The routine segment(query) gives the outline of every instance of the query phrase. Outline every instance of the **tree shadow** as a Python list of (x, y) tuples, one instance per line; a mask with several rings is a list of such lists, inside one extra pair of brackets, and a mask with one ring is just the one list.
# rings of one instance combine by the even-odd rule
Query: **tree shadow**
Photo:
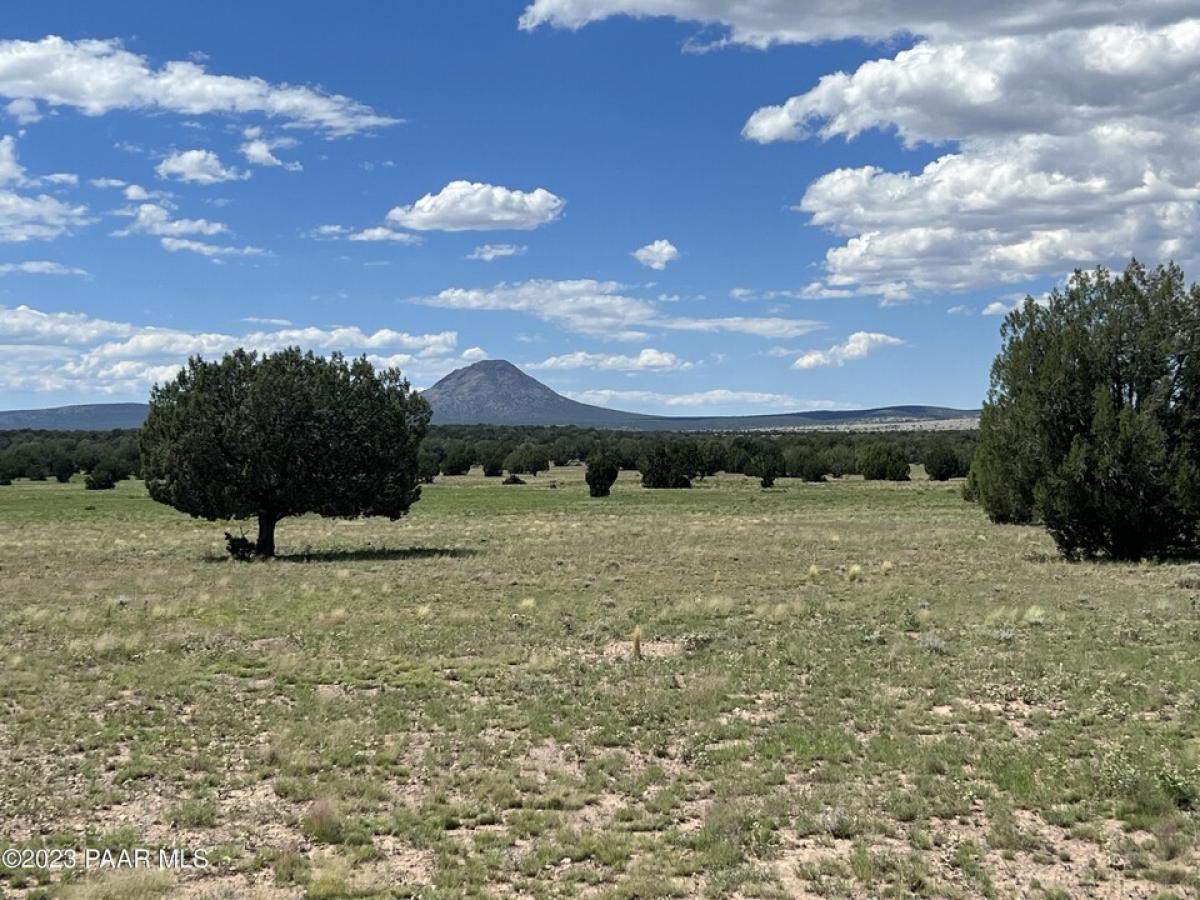
[(276, 559), (286, 562), (333, 562), (356, 561), (397, 561), (442, 558), (462, 559), (477, 555), (479, 551), (468, 548), (412, 547), (408, 548), (369, 548), (322, 550), (309, 550), (299, 553), (277, 555)]
[[(443, 558), (460, 559), (472, 557), (478, 555), (479, 551), (471, 548), (445, 548), (433, 547), (387, 548), (366, 547), (366, 548), (321, 550), (307, 550), (297, 553), (279, 553), (273, 559), (281, 562), (298, 563), (392, 561), (398, 561)], [(231, 557), (226, 554), (205, 556), (205, 562), (221, 562), (230, 561)]]

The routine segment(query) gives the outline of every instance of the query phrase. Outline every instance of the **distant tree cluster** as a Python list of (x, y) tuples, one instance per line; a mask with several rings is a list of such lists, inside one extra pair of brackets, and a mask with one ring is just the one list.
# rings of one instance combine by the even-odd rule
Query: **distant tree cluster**
[[(640, 470), (653, 459), (650, 483), (670, 482), (678, 486), (722, 472), (747, 475), (769, 483), (782, 476), (814, 482), (861, 473), (871, 447), (880, 443), (897, 446), (906, 461), (924, 462), (931, 478), (964, 476), (974, 451), (975, 435), (970, 432), (907, 432), (886, 434), (823, 432), (700, 434), (616, 431), (576, 427), (430, 426), (417, 454), (415, 474), (420, 483), (430, 483), (442, 475), (462, 475), (474, 469), (496, 479), (508, 474), (535, 475), (554, 465), (586, 464), (600, 448), (622, 470)], [(106, 481), (105, 469), (114, 482), (141, 472), (138, 431), (93, 432), (0, 432), (0, 484), (15, 478), (71, 477), (67, 472), (89, 474), (100, 465), (97, 486)], [(671, 474), (664, 478), (659, 444), (674, 447)]]
[(1106, 271), (1076, 272), (1064, 290), (1053, 290), (1044, 304), (1028, 300), (1007, 316), (1002, 329), (1002, 348), (993, 365), (988, 399), (983, 408), (979, 441), (967, 488), (996, 522), (1042, 522), (1067, 558), (1105, 555), (1119, 559), (1154, 557), (1195, 557), (1200, 555), (1200, 286), (1187, 287), (1182, 270), (1174, 264), (1149, 270), (1134, 260), (1120, 275)]
[(119, 430), (107, 432), (68, 432), (14, 430), (0, 432), (0, 485), (7, 485), (17, 478), (42, 481), (52, 478), (66, 484), (76, 473), (85, 473), (88, 488), (113, 487), (119, 481), (140, 475), (140, 456), (137, 431)]
[[(811, 432), (702, 434), (614, 431), (578, 427), (458, 425), (433, 427), (421, 448), (421, 478), (431, 482), (437, 475), (462, 474), (478, 465), (488, 477), (500, 477), (503, 473), (528, 474), (544, 471), (543, 458), (557, 466), (587, 463), (600, 447), (622, 469), (649, 473), (649, 485), (673, 484), (678, 487), (720, 472), (749, 475), (769, 484), (779, 477), (799, 478), (816, 483), (831, 477), (864, 474), (874, 478), (906, 480), (909, 463), (924, 463), (934, 480), (966, 476), (974, 450), (974, 432), (903, 432), (893, 433)], [(863, 462), (879, 458), (879, 445), (897, 448), (890, 466), (868, 465), (864, 473)]]

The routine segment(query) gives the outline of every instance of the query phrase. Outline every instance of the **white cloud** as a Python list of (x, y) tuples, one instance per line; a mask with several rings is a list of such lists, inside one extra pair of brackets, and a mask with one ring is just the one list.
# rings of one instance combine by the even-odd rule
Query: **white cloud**
[(1189, 268), (1200, 264), (1200, 81), (1200, 12), (1193, 0), (1016, 0), (1000, 4), (945, 3), (938, 0), (739, 0), (534, 0), (521, 19), (524, 28), (547, 24), (576, 28), (613, 15), (668, 16), (726, 30), (718, 40), (758, 46), (848, 38), (918, 40), (908, 50), (887, 51), (853, 71), (826, 75), (805, 92), (754, 112), (745, 124), (744, 137), (754, 141), (853, 139), (867, 130), (892, 131), (904, 145), (944, 147), (941, 156), (917, 172), (866, 166), (834, 170), (810, 183), (797, 208), (841, 240), (825, 256), (823, 276), (802, 291), (807, 297), (878, 296), (886, 305), (925, 295), (1024, 282), (1102, 263), (1118, 265), (1133, 255), (1155, 260), (1174, 258)]
[(124, 188), (127, 183), (123, 180), (115, 178), (103, 177), (90, 179), (89, 182), (93, 187), (103, 189)]
[(411, 205), (394, 207), (387, 215), (388, 223), (415, 230), (461, 231), (482, 230), (529, 230), (558, 219), (566, 202), (546, 189), (540, 188), (527, 192), (494, 185), (464, 181), (451, 181), (437, 194), (426, 194)]
[(835, 405), (826, 401), (807, 401), (783, 394), (723, 389), (677, 394), (638, 390), (595, 389), (576, 392), (567, 392), (566, 396), (581, 402), (610, 407), (645, 404), (672, 408), (685, 407), (728, 406), (732, 407), (763, 406), (794, 410), (828, 409)]
[(36, 195), (22, 194), (8, 188), (8, 186), (30, 186), (40, 183), (41, 179), (30, 179), (18, 160), (15, 139), (11, 135), (0, 138), (0, 242), (18, 242), (53, 239), (72, 229), (89, 223), (86, 206), (66, 203), (47, 194)]
[(413, 245), (420, 245), (423, 241), (422, 237), (411, 233), (398, 231), (384, 226), (377, 226), (356, 230), (348, 226), (337, 224), (328, 224), (319, 226), (309, 233), (311, 237), (321, 240), (347, 240), (359, 242), (392, 242)]
[(248, 316), (240, 320), (247, 323), (280, 326), (289, 326), (293, 324), (291, 320), (283, 318)]
[(12, 183), (22, 183), (25, 179), (25, 170), (19, 163), (16, 150), (16, 141), (10, 134), (0, 139), (0, 185)]
[(94, 117), (116, 109), (166, 111), (192, 116), (206, 114), (259, 114), (284, 121), (287, 126), (320, 130), (330, 136), (348, 135), (398, 123), (397, 119), (377, 114), (373, 109), (351, 98), (306, 87), (272, 84), (260, 78), (210, 74), (196, 62), (175, 60), (155, 70), (146, 57), (131, 53), (115, 40), (68, 40), (52, 35), (38, 41), (0, 40), (0, 96), (21, 101), (39, 101), (51, 107), (70, 107)]
[(848, 361), (863, 359), (877, 348), (902, 345), (904, 343), (901, 339), (885, 334), (859, 331), (851, 335), (844, 343), (835, 345), (824, 351), (815, 350), (804, 353), (795, 360), (792, 368), (801, 370), (829, 366), (842, 366)]
[(670, 241), (663, 239), (658, 239), (632, 252), (632, 254), (639, 263), (652, 269), (660, 271), (665, 269), (669, 263), (676, 260), (680, 255), (678, 250)]
[(222, 164), (217, 154), (210, 150), (193, 149), (173, 152), (157, 166), (155, 170), (159, 177), (206, 185), (249, 178), (249, 173)]
[(21, 125), (32, 124), (40, 121), (43, 117), (36, 102), (26, 98), (18, 98), (8, 103), (5, 107), (6, 113)]
[(241, 154), (250, 164), (268, 167), (282, 167), (289, 171), (302, 171), (303, 167), (299, 162), (293, 161), (285, 162), (277, 157), (273, 151), (279, 149), (289, 149), (295, 147), (297, 143), (295, 139), (287, 137), (268, 139), (261, 137), (262, 130), (256, 127), (246, 129), (244, 135), (248, 139), (240, 147)]
[(524, 255), (528, 249), (526, 245), (503, 244), (485, 244), (476, 247), (466, 258), (471, 260), (491, 262), (498, 258), (520, 256)]
[(583, 279), (558, 281), (539, 279), (516, 283), (502, 283), (491, 289), (450, 288), (432, 296), (417, 298), (417, 302), (436, 307), (466, 310), (504, 310), (527, 313), (570, 332), (621, 340), (643, 340), (647, 335), (646, 328), (703, 332), (728, 332), (780, 338), (798, 337), (823, 326), (819, 322), (779, 318), (733, 317), (701, 318), (664, 315), (656, 302), (625, 294), (626, 287), (618, 282)]
[(267, 255), (267, 251), (261, 248), (250, 246), (236, 247), (232, 246), (218, 245), (196, 240), (171, 237), (161, 237), (160, 242), (162, 247), (170, 252), (187, 251), (211, 258), (230, 256), (258, 256)]
[(164, 207), (150, 203), (143, 203), (134, 208), (117, 211), (119, 215), (129, 216), (134, 219), (128, 226), (113, 233), (121, 237), (139, 233), (161, 236), (205, 235), (210, 236), (227, 232), (229, 228), (223, 223), (210, 221), (205, 219), (173, 219), (170, 212)]
[(82, 268), (72, 267), (53, 261), (25, 261), (17, 263), (0, 263), (0, 276), (16, 273), (21, 274), (64, 275), (87, 276), (88, 272)]
[(550, 357), (540, 362), (527, 364), (526, 368), (537, 370), (561, 370), (585, 368), (603, 370), (632, 371), (658, 371), (679, 370), (691, 368), (693, 364), (670, 352), (645, 347), (636, 356), (605, 354), (580, 351)]
[(410, 233), (396, 231), (383, 226), (378, 226), (365, 229), (345, 235), (347, 240), (356, 241), (387, 241), (413, 245), (422, 243), (421, 237)]
[(82, 393), (143, 395), (153, 382), (171, 378), (191, 354), (214, 358), (239, 347), (266, 352), (294, 345), (324, 353), (336, 350), (355, 355), (366, 352), (375, 363), (434, 367), (452, 360), (457, 344), (457, 332), (414, 334), (387, 329), (367, 331), (351, 326), (319, 327), (290, 327), (239, 334), (203, 333), (105, 320), (79, 313), (47, 313), (26, 306), (0, 307), (0, 390), (70, 390)]
[(464, 361), (475, 362), (489, 358), (488, 353), (480, 347), (476, 346), (465, 349), (460, 356)]
[(856, 136), (869, 129), (893, 129), (905, 144), (956, 142), (957, 146), (916, 173), (891, 172), (872, 166), (832, 171), (810, 184), (798, 207), (817, 225), (847, 239), (826, 254), (825, 277), (811, 288), (878, 295), (895, 302), (919, 293), (972, 289), (989, 284), (1021, 282), (1106, 262), (1117, 263), (1133, 255), (1193, 263), (1200, 257), (1200, 159), (1193, 150), (1200, 138), (1200, 18), (1161, 25), (1097, 25), (1088, 29), (943, 43), (923, 42), (890, 58), (866, 63), (854, 72), (825, 76), (811, 91), (752, 115), (744, 134), (759, 141)]
[(762, 48), (781, 43), (810, 43), (851, 38), (875, 41), (910, 34), (947, 38), (975, 37), (999, 34), (1020, 35), (1070, 28), (1083, 28), (1117, 20), (1163, 24), (1195, 13), (1192, 0), (1009, 0), (1003, 4), (949, 3), (939, 0), (758, 0), (542, 0), (532, 0), (520, 18), (520, 27), (529, 30), (545, 25), (576, 29), (612, 16), (665, 17), (727, 29), (726, 35), (708, 43), (715, 45), (727, 42)]

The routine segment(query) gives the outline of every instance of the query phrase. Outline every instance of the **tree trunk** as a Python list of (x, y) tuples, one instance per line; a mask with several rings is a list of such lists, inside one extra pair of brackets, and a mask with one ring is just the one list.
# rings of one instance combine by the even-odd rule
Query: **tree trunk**
[(258, 517), (258, 532), (256, 544), (256, 554), (261, 557), (275, 557), (275, 529), (277, 518), (274, 513), (260, 511)]

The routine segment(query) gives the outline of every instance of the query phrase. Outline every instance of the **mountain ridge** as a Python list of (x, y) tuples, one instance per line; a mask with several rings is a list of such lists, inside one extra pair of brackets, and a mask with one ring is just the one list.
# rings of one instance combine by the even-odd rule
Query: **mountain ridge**
[[(506, 360), (484, 360), (455, 370), (421, 393), (432, 405), (434, 425), (555, 425), (633, 430), (777, 430), (845, 428), (903, 429), (925, 427), (974, 427), (980, 411), (921, 405), (901, 405), (859, 410), (821, 410), (736, 416), (661, 416), (617, 410), (583, 403), (563, 396)], [(48, 409), (0, 411), (0, 430), (30, 429), (49, 430), (105, 430), (140, 427), (149, 407), (142, 403), (78, 404)]]

